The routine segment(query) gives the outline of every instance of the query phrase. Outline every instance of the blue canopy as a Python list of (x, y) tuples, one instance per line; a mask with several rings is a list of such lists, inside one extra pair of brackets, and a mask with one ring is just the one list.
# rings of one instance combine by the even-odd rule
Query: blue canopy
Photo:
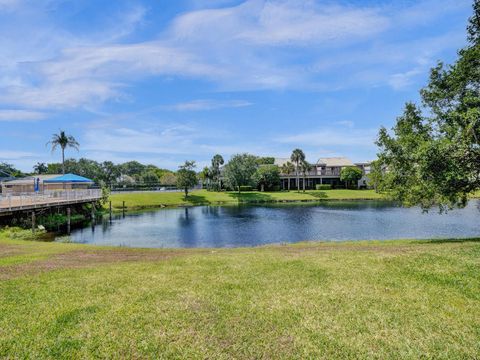
[(46, 180), (44, 180), (44, 183), (93, 183), (93, 180), (77, 175), (73, 174), (66, 174), (61, 176), (60, 176)]

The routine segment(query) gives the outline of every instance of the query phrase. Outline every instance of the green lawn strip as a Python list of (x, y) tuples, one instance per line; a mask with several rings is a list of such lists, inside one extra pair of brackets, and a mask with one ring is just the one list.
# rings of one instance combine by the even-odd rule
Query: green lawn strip
[(110, 198), (112, 202), (112, 207), (116, 210), (120, 210), (124, 200), (127, 210), (134, 210), (158, 207), (202, 205), (239, 204), (240, 203), (263, 203), (286, 202), (311, 202), (329, 200), (377, 200), (385, 198), (381, 194), (377, 194), (372, 190), (339, 190), (318, 191), (314, 190), (299, 192), (293, 191), (287, 192), (244, 192), (240, 193), (232, 192), (212, 192), (204, 190), (192, 191), (186, 200), (182, 192), (150, 192), (120, 193), (112, 194)]
[[(480, 270), (480, 241), (402, 241), (347, 243), (314, 243), (234, 249), (178, 250), (181, 255), (157, 261), (145, 260), (90, 265), (84, 268), (62, 269), (0, 281), (0, 357), (63, 358), (117, 357), (126, 358), (328, 358), (474, 358), (480, 353)], [(166, 250), (136, 250), (122, 249), (126, 251), (161, 254)], [(50, 244), (67, 247), (71, 244)]]

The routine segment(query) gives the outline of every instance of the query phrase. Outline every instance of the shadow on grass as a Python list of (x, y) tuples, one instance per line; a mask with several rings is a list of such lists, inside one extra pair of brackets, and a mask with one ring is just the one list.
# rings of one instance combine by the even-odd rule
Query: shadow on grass
[(307, 194), (313, 197), (320, 199), (324, 199), (328, 198), (328, 196), (326, 192), (322, 191), (306, 191), (305, 194)]
[(229, 193), (229, 196), (239, 201), (240, 202), (253, 202), (251, 203), (260, 202), (269, 202), (274, 201), (274, 200), (271, 195), (270, 195), (266, 193), (250, 192), (245, 192), (235, 193), (231, 192), (233, 193)]
[(205, 196), (195, 195), (189, 194), (187, 198), (186, 199), (183, 195), (182, 200), (187, 201), (195, 205), (206, 204), (210, 203), (209, 202), (206, 198)]
[(422, 240), (418, 240), (412, 241), (412, 243), (417, 244), (422, 244), (429, 243), (434, 244), (451, 243), (455, 243), (476, 242), (480, 242), (480, 238), (449, 238), (447, 239), (436, 239)]

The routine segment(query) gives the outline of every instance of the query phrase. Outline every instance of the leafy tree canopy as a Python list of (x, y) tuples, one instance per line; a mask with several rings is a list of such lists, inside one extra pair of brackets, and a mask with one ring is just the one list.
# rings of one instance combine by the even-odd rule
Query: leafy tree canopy
[(258, 157), (256, 161), (258, 165), (273, 165), (275, 161), (275, 158), (273, 157)]
[(262, 188), (267, 191), (273, 190), (276, 186), (280, 185), (280, 170), (278, 166), (274, 165), (265, 165), (259, 167), (253, 175), (253, 180), (258, 188), (260, 189)]
[(185, 199), (188, 195), (189, 189), (194, 187), (198, 182), (197, 175), (194, 169), (196, 166), (194, 161), (187, 161), (182, 165), (180, 167), (176, 174), (176, 185), (178, 189), (183, 189), (185, 194)]
[(1, 163), (0, 164), (0, 178), (3, 177), (19, 177), (23, 176), (23, 174), (20, 170), (16, 169), (13, 165), (3, 162)]
[(257, 169), (257, 163), (256, 161), (257, 157), (246, 153), (242, 154), (237, 154), (232, 157), (225, 167), (224, 176), (226, 182), (230, 188), (238, 190), (240, 193), (240, 186), (253, 186), (253, 181), (252, 177)]
[(406, 205), (420, 205), (424, 210), (437, 205), (442, 210), (458, 206), (465, 206), (469, 195), (480, 188), (480, 29), (480, 0), (474, 0), (473, 13), (468, 26), (468, 46), (458, 51), (458, 58), (451, 66), (440, 63), (431, 70), (429, 83), (421, 90), (422, 106), (411, 103), (406, 104), (403, 115), (398, 118), (391, 134), (384, 127), (380, 131), (377, 143), (380, 148), (379, 160), (386, 171), (381, 180), (382, 188), (387, 189), (391, 197), (402, 202)]
[(363, 173), (361, 169), (355, 166), (350, 166), (342, 168), (340, 175), (340, 180), (345, 182), (347, 186), (352, 185), (359, 181), (362, 177)]

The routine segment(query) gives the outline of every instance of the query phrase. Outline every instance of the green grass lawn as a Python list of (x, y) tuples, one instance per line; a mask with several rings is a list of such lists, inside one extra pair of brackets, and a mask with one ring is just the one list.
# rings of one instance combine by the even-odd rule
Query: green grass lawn
[(178, 250), (108, 248), (71, 244), (46, 243), (9, 239), (5, 232), (0, 237), (0, 358), (218, 358), (222, 359), (343, 358), (412, 359), (423, 358), (452, 359), (479, 358), (480, 351), (480, 241), (407, 241), (344, 243), (340, 244), (314, 243), (253, 248)]
[(368, 199), (382, 199), (383, 195), (375, 193), (373, 190), (350, 190), (338, 189), (340, 190), (317, 191), (317, 190), (302, 192), (291, 191), (287, 192), (244, 192), (240, 193), (232, 192), (211, 192), (204, 190), (192, 191), (187, 200), (184, 199), (184, 194), (180, 192), (149, 192), (119, 193), (111, 195), (112, 205), (113, 209), (120, 209), (124, 200), (127, 208), (131, 210), (167, 206), (203, 205), (208, 204), (229, 204), (265, 202), (298, 201), (345, 200)]

